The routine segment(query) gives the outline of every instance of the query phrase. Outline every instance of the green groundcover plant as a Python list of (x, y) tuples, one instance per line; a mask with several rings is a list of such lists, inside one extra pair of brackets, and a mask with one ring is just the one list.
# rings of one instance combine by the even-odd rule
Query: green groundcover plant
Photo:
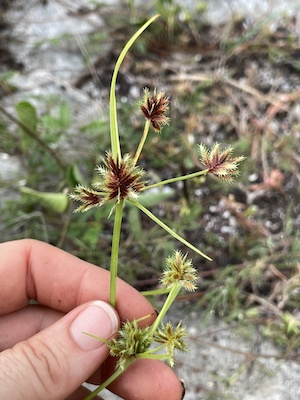
[[(110, 93), (110, 128), (111, 148), (102, 159), (102, 164), (96, 167), (97, 177), (91, 184), (91, 188), (78, 184), (70, 195), (71, 199), (80, 203), (75, 212), (85, 212), (95, 207), (100, 207), (106, 204), (112, 204), (109, 216), (114, 218), (110, 268), (110, 304), (115, 307), (116, 299), (116, 282), (118, 274), (120, 238), (124, 206), (127, 201), (143, 212), (163, 229), (188, 248), (210, 261), (210, 257), (180, 236), (139, 202), (139, 194), (144, 191), (170, 184), (175, 182), (212, 174), (228, 183), (232, 182), (235, 177), (239, 175), (239, 163), (244, 160), (244, 156), (232, 157), (233, 149), (229, 146), (223, 150), (218, 142), (209, 149), (203, 144), (198, 145), (199, 158), (205, 169), (187, 175), (175, 177), (148, 185), (146, 178), (146, 171), (137, 165), (151, 126), (156, 134), (160, 134), (164, 125), (171, 123), (168, 116), (169, 100), (164, 92), (159, 92), (155, 89), (151, 92), (148, 88), (144, 88), (144, 96), (139, 106), (142, 115), (146, 120), (139, 144), (134, 155), (122, 154), (118, 126), (116, 100), (116, 84), (119, 69), (129, 49), (141, 34), (159, 15), (155, 15), (140, 28), (130, 39), (126, 44), (117, 61), (112, 78)], [(185, 328), (181, 322), (175, 327), (169, 322), (163, 324), (163, 319), (172, 304), (181, 290), (193, 291), (197, 289), (198, 272), (187, 255), (177, 250), (167, 258), (160, 282), (162, 288), (155, 290), (144, 292), (145, 296), (167, 294), (166, 299), (153, 325), (146, 327), (140, 328), (138, 324), (140, 320), (128, 321), (122, 325), (117, 338), (105, 342), (109, 348), (110, 355), (118, 358), (115, 372), (101, 385), (88, 396), (86, 400), (93, 398), (113, 381), (137, 359), (142, 358), (158, 359), (167, 361), (171, 367), (174, 366), (174, 350), (187, 351), (185, 340)], [(84, 332), (98, 340), (104, 340)], [(146, 319), (150, 316), (145, 315), (142, 319)]]

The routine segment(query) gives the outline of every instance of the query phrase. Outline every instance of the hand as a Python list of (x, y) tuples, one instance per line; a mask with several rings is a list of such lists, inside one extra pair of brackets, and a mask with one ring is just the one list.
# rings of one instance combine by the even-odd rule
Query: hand
[[(116, 311), (107, 303), (109, 298), (109, 272), (79, 259), (53, 246), (34, 240), (20, 240), (0, 244), (0, 398), (14, 400), (18, 399), (31, 400), (45, 399), (49, 400), (82, 399), (89, 392), (80, 385), (91, 377), (93, 383), (102, 383), (114, 370), (115, 360), (108, 355), (108, 349), (105, 344), (84, 334), (86, 332), (108, 339), (116, 335), (120, 322), (139, 318), (149, 314), (148, 324), (153, 322), (155, 315), (152, 305), (133, 288), (122, 280), (118, 280)], [(109, 389), (125, 399), (154, 400), (164, 399), (173, 400), (181, 400), (183, 389), (181, 383), (171, 369), (160, 361), (141, 359), (132, 364), (121, 376), (110, 385)], [(34, 298), (38, 304), (28, 304)], [(140, 323), (145, 325), (146, 321)]]

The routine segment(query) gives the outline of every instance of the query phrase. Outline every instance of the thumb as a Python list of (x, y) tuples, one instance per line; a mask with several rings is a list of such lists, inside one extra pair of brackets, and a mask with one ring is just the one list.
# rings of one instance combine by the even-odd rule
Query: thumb
[(116, 312), (111, 306), (104, 302), (96, 300), (77, 307), (53, 324), (27, 340), (19, 343), (12, 348), (0, 353), (0, 374), (1, 378), (0, 393), (0, 398), (13, 400), (21, 398), (25, 400), (37, 400), (41, 399), (56, 400), (64, 399), (75, 391), (104, 361), (108, 355), (108, 347), (103, 343), (83, 333), (86, 332), (105, 339), (110, 339), (117, 331), (119, 324), (119, 320)]

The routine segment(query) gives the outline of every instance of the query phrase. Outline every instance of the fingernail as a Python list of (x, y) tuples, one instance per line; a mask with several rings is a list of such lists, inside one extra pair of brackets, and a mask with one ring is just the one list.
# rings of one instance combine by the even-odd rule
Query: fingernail
[(70, 332), (72, 337), (79, 347), (80, 347), (84, 350), (93, 350), (102, 346), (104, 342), (87, 335), (86, 333), (94, 335), (102, 339), (108, 340), (118, 329), (119, 323), (116, 313), (110, 305), (104, 302), (97, 300), (92, 303), (79, 313), (70, 326)]
[(181, 400), (183, 400), (186, 392), (185, 389), (185, 387), (184, 382), (181, 378), (180, 381), (182, 385), (183, 388)]

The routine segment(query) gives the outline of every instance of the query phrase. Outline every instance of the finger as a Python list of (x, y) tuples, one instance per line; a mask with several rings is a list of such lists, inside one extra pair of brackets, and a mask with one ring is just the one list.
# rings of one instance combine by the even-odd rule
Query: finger
[[(57, 321), (62, 318), (65, 314), (59, 312), (43, 306), (37, 305), (29, 305), (21, 310), (8, 314), (0, 316), (0, 352), (7, 349), (11, 348), (18, 343), (26, 340)], [(99, 369), (90, 376), (88, 381), (97, 384), (101, 384), (101, 373)], [(107, 371), (107, 373), (113, 373), (115, 369), (116, 358), (114, 362), (107, 365), (104, 362), (103, 366)]]
[[(17, 310), (27, 305), (30, 299), (34, 299), (44, 305), (65, 313), (77, 306), (91, 300), (98, 299), (108, 302), (109, 298), (109, 272), (82, 260), (48, 244), (29, 239), (0, 244), (0, 315)], [(155, 313), (150, 303), (133, 288), (118, 278), (116, 308), (122, 321), (131, 320)], [(154, 316), (141, 323), (148, 324), (154, 320)]]
[[(164, 399), (173, 400), (182, 400), (184, 393), (184, 389), (182, 383), (171, 369), (165, 364), (158, 360), (142, 359), (137, 359), (134, 363), (113, 382), (108, 388), (110, 390), (116, 394), (127, 400), (133, 400), (137, 399), (150, 400)], [(106, 364), (114, 361), (111, 359), (107, 359)], [(106, 370), (101, 369), (105, 374)]]
[[(152, 394), (159, 393), (156, 398), (165, 398), (164, 392), (168, 392), (168, 400), (179, 399), (178, 394), (182, 389), (179, 381), (170, 368), (160, 362), (149, 360), (138, 360), (129, 370), (110, 386), (110, 389), (127, 400), (134, 398), (134, 393), (143, 393), (146, 397), (136, 397), (148, 399)], [(11, 347), (22, 340), (26, 340), (41, 330), (46, 328), (62, 317), (62, 314), (57, 311), (38, 305), (31, 305), (19, 311), (0, 317), (0, 330), (3, 334), (0, 337), (0, 351)], [(88, 378), (89, 381), (99, 385), (102, 382), (115, 371), (116, 358), (112, 358), (108, 357), (99, 369)], [(80, 388), (67, 400), (82, 400), (87, 394), (85, 388)], [(2, 393), (0, 389), (0, 399)], [(78, 362), (74, 363), (79, 366)]]
[[(73, 393), (64, 400), (83, 400), (89, 393), (90, 395), (90, 390), (84, 387), (81, 387), (78, 389)], [(96, 400), (103, 400), (102, 397), (97, 396)]]
[(104, 342), (85, 335), (84, 331), (108, 340), (116, 334), (119, 324), (119, 320), (115, 310), (106, 303), (99, 301), (93, 301), (78, 307), (47, 328), (25, 341), (19, 343), (11, 349), (3, 351), (0, 355), (0, 374), (1, 378), (0, 393), (0, 398), (13, 400), (20, 398), (27, 400), (38, 399), (59, 400), (64, 399), (78, 389), (83, 381), (108, 357), (108, 349)]
[(60, 312), (44, 306), (36, 305), (30, 305), (22, 309), (6, 315), (0, 316), (0, 351), (13, 347), (18, 342), (26, 340), (55, 322), (64, 316), (64, 314)]
[[(41, 303), (65, 312), (88, 300), (97, 298), (107, 300), (109, 289), (109, 277), (108, 272), (94, 266), (49, 245), (40, 242), (29, 240), (24, 240), (0, 245), (0, 252), (2, 260), (0, 264), (0, 312), (5, 313), (22, 307), (31, 298), (35, 298)], [(117, 308), (123, 320), (138, 318), (153, 312), (153, 308), (140, 294), (119, 279), (118, 284)], [(160, 376), (160, 365), (168, 370), (172, 377), (174, 373), (160, 362), (157, 366), (157, 372)], [(107, 370), (111, 373), (113, 367)]]

